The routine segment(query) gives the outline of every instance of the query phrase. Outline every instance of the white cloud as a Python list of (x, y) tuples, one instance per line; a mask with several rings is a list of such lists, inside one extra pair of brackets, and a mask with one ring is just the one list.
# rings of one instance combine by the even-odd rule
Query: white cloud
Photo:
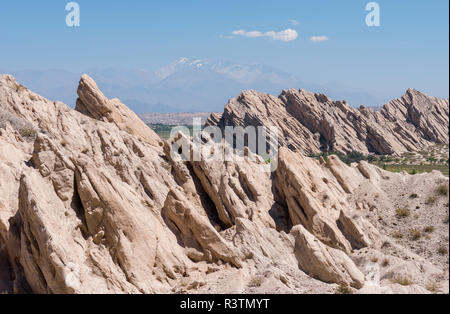
[(235, 37), (236, 36), (226, 35), (220, 35), (220, 38), (227, 39), (234, 39)]
[(238, 35), (253, 38), (262, 37), (265, 35), (261, 32), (259, 31), (251, 31), (247, 32), (244, 30), (238, 30), (231, 33), (234, 35)]
[(312, 36), (310, 39), (311, 41), (316, 42), (321, 42), (329, 40), (330, 39), (326, 36)]
[(287, 29), (285, 30), (280, 32), (276, 32), (272, 31), (266, 33), (267, 36), (274, 40), (281, 40), (287, 42), (292, 41), (298, 38), (298, 32), (292, 29)]
[(292, 41), (298, 38), (298, 34), (296, 30), (291, 29), (287, 29), (279, 32), (271, 31), (269, 31), (264, 33), (256, 30), (254, 31), (237, 30), (232, 32), (233, 35), (239, 36), (243, 36), (251, 38), (266, 37), (267, 37), (273, 40), (279, 40), (287, 42)]
[(288, 21), (294, 26), (296, 26), (300, 24), (300, 22), (294, 19), (289, 19)]
[(237, 35), (241, 35), (252, 38), (255, 38), (264, 36), (264, 34), (262, 32), (258, 31), (252, 31), (246, 32), (242, 30), (238, 31), (236, 31), (238, 32), (233, 34)]

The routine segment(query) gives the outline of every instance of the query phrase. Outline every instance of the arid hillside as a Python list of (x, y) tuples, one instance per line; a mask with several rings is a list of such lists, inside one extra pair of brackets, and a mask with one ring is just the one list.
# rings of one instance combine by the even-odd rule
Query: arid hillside
[(334, 101), (322, 94), (314, 94), (308, 91), (291, 89), (283, 92), (278, 98), (251, 90), (242, 92), (239, 96), (229, 101), (225, 108), (223, 114), (212, 114), (208, 120), (206, 125), (215, 125), (223, 128), (227, 126), (276, 126), (279, 130), (279, 140), (281, 145), (295, 151), (305, 153), (335, 152), (346, 154), (354, 151), (366, 154), (371, 153), (383, 155), (399, 155), (406, 152), (418, 151), (435, 144), (449, 144), (449, 100), (429, 96), (410, 88), (403, 97), (393, 100), (387, 104), (379, 111), (363, 107), (356, 109), (351, 107), (344, 101)]
[[(47, 100), (19, 84), (12, 76), (0, 75), (0, 261), (0, 289), (6, 293), (356, 293), (449, 293), (448, 234), (448, 178), (437, 172), (415, 175), (389, 172), (364, 162), (347, 165), (334, 156), (319, 160), (305, 157), (293, 148), (319, 150), (324, 145), (343, 150), (354, 148), (404, 151), (434, 141), (448, 141), (448, 134), (442, 133), (441, 121), (448, 124), (448, 102), (437, 99), (430, 118), (424, 118), (416, 101), (432, 106), (423, 95), (411, 90), (405, 97), (384, 108), (379, 115), (362, 109), (354, 112), (347, 105), (333, 102), (334, 110), (321, 112), (314, 125), (304, 126), (296, 117), (312, 112), (302, 100), (309, 96), (318, 107), (332, 102), (328, 99), (304, 93), (287, 92), (283, 95), (292, 106), (286, 106), (282, 100), (252, 92), (245, 93), (231, 103), (218, 123), (260, 121), (263, 112), (281, 127), (287, 144), (279, 150), (276, 172), (263, 172), (268, 162), (248, 151), (246, 156), (233, 161), (212, 160), (181, 161), (171, 158), (172, 141), (184, 142), (195, 150), (197, 143), (180, 133), (176, 139), (164, 142), (118, 99), (107, 99), (89, 76), (83, 75), (79, 84), (76, 111), (61, 103)], [(383, 128), (368, 125), (378, 119), (389, 123)], [(396, 129), (400, 135), (397, 139), (387, 131)], [(406, 108), (417, 108), (417, 115), (410, 114)], [(232, 114), (234, 103), (243, 109)], [(224, 142), (210, 148), (223, 150)]]

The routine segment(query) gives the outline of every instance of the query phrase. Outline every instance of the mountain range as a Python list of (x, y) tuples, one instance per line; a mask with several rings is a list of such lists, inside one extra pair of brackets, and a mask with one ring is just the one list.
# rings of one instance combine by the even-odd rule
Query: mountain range
[(414, 89), (408, 89), (402, 97), (392, 100), (386, 104), (378, 111), (362, 106), (358, 108), (352, 108), (346, 101), (334, 101), (326, 95), (313, 93), (305, 90), (284, 90), (278, 98), (265, 93), (261, 93), (253, 90), (242, 92), (238, 97), (231, 99), (225, 107), (223, 114), (213, 113), (207, 121), (207, 125), (218, 126), (223, 130), (229, 126), (239, 127), (256, 126), (276, 126), (280, 132), (279, 144), (292, 150), (305, 153), (336, 152), (347, 154), (355, 151), (365, 154), (372, 153), (384, 155), (391, 155), (422, 150), (435, 144), (448, 144), (449, 106), (449, 100), (427, 95)]
[[(107, 69), (88, 69), (84, 71), (94, 78), (107, 97), (118, 97), (134, 111), (139, 114), (152, 112), (163, 113), (190, 112), (221, 112), (228, 100), (238, 94), (243, 90), (253, 89), (261, 92), (279, 95), (284, 88), (300, 88), (319, 93), (324, 93), (335, 99), (347, 100), (352, 105), (364, 104), (368, 106), (381, 105), (392, 97), (385, 95), (335, 85), (331, 84), (327, 86), (317, 84), (271, 67), (259, 64), (239, 64), (227, 61), (219, 61), (207, 59), (197, 59), (182, 58), (156, 70), (111, 68)], [(73, 107), (76, 99), (76, 87), (81, 74), (64, 70), (24, 70), (0, 69), (0, 72), (14, 75), (20, 83), (29, 87), (33, 90), (47, 98), (59, 100)]]

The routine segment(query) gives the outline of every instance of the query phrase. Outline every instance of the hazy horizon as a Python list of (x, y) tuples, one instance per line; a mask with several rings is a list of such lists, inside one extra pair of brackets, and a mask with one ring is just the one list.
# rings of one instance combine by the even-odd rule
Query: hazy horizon
[[(366, 22), (368, 1), (359, 0), (340, 2), (330, 0), (314, 1), (283, 0), (275, 2), (249, 0), (244, 2), (232, 0), (224, 3), (201, 0), (188, 2), (175, 0), (166, 2), (122, 1), (114, 0), (107, 2), (80, 0), (75, 2), (80, 6), (80, 27), (67, 27), (66, 22), (68, 1), (40, 1), (21, 0), (0, 3), (0, 31), (2, 35), (2, 48), (0, 52), (0, 70), (14, 74), (27, 72), (23, 79), (33, 89), (44, 96), (73, 104), (76, 98), (77, 76), (86, 72), (94, 77), (107, 96), (121, 98), (137, 111), (150, 112), (155, 109), (191, 111), (216, 111), (225, 105), (227, 100), (237, 96), (239, 89), (251, 88), (278, 95), (282, 89), (302, 88), (328, 92), (333, 99), (346, 100), (352, 105), (380, 106), (390, 100), (401, 96), (410, 87), (430, 95), (442, 98), (449, 98), (449, 65), (448, 0), (435, 0), (431, 6), (426, 1), (413, 0), (406, 2), (378, 0), (380, 9), (380, 26), (369, 27)], [(211, 60), (245, 66), (262, 65), (264, 70), (250, 69), (244, 73), (237, 71), (224, 73), (211, 68), (209, 72), (183, 68), (162, 80), (141, 76), (137, 72), (152, 73), (170, 65), (184, 56), (197, 60)], [(34, 76), (32, 72), (68, 72), (54, 79), (56, 86), (46, 87), (53, 81)], [(123, 73), (114, 77), (108, 77), (108, 72)]]

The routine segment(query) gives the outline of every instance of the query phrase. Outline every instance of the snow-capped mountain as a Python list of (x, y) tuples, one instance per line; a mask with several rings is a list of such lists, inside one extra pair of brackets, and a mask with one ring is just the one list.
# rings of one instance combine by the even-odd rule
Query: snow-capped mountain
[(273, 68), (259, 64), (251, 65), (243, 65), (225, 61), (214, 61), (207, 59), (200, 59), (194, 60), (187, 58), (180, 58), (179, 60), (159, 69), (155, 72), (156, 76), (162, 80), (168, 78), (178, 72), (186, 71), (192, 71), (197, 73), (212, 72), (223, 76), (229, 79), (234, 80), (242, 84), (249, 84), (265, 80), (273, 84), (281, 84), (286, 83), (288, 84), (296, 80), (291, 74), (285, 73)]
[[(218, 61), (207, 59), (199, 59), (181, 58), (154, 71), (144, 69), (126, 70), (117, 68), (103, 69), (89, 69), (85, 72), (94, 78), (107, 97), (116, 97), (120, 99), (138, 113), (158, 112), (162, 113), (173, 112), (221, 112), (228, 99), (235, 97), (243, 90), (252, 89), (277, 95), (284, 89), (299, 88), (325, 93), (336, 99), (345, 99), (356, 106), (360, 104), (377, 105), (383, 101), (365, 92), (329, 88), (303, 81), (291, 74), (261, 64), (241, 64), (225, 61)], [(14, 75), (18, 80), (38, 93), (50, 99), (62, 101), (73, 106), (77, 97), (76, 92), (77, 82), (82, 73), (75, 73), (57, 70), (49, 71), (12, 71), (6, 72)]]

